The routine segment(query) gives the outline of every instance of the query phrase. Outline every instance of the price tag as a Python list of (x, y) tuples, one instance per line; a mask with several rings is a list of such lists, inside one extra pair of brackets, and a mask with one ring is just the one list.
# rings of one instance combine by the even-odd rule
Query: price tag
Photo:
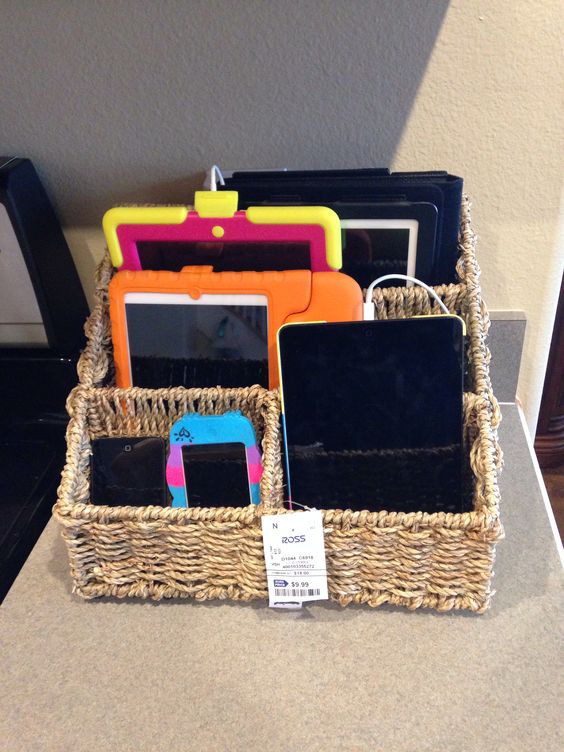
[(261, 517), (270, 606), (275, 607), (301, 606), (303, 601), (328, 600), (327, 576), (322, 516), (319, 510), (289, 513), (284, 515), (266, 515)]

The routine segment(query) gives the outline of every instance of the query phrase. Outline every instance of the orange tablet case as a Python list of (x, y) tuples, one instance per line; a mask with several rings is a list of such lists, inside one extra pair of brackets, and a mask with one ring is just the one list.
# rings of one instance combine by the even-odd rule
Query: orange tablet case
[(207, 268), (187, 267), (180, 272), (154, 271), (121, 271), (116, 273), (109, 285), (109, 300), (117, 386), (122, 387), (132, 387), (125, 307), (125, 294), (130, 293), (184, 293), (197, 300), (202, 294), (259, 294), (267, 297), (269, 386), (274, 389), (279, 383), (277, 355), (277, 332), (284, 323), (311, 321), (341, 322), (362, 320), (362, 291), (353, 279), (339, 272), (312, 272), (308, 270), (296, 270), (277, 272), (212, 272)]

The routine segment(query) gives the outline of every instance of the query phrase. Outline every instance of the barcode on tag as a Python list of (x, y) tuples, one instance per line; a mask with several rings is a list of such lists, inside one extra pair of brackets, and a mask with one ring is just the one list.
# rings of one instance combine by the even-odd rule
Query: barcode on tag
[(319, 596), (321, 592), (320, 588), (297, 589), (293, 589), (275, 588), (274, 591), (275, 596), (280, 597), (280, 596), (285, 597), (285, 596), (294, 597), (304, 598), (314, 596)]
[(261, 520), (262, 524), (264, 549), (270, 605), (274, 607), (287, 607), (291, 604), (299, 604), (308, 600), (323, 600), (328, 598), (327, 578), (322, 514), (318, 509), (302, 512), (292, 512), (282, 515), (264, 515)]

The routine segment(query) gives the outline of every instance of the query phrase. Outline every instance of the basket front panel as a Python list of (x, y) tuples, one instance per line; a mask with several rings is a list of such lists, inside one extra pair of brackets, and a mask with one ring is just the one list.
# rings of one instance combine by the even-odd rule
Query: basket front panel
[[(194, 598), (198, 600), (221, 599), (248, 600), (267, 597), (267, 588), (259, 512), (238, 520), (193, 520), (180, 523), (157, 520), (106, 523), (64, 520), (63, 536), (67, 544), (76, 591), (85, 598), (105, 596), (150, 598), (156, 600), (173, 597)], [(371, 524), (350, 525), (347, 513), (333, 511), (324, 513), (324, 528), (330, 598), (344, 605), (355, 603), (375, 607), (387, 603), (415, 608), (423, 606), (444, 610), (463, 608), (479, 612), (487, 608), (492, 593), (491, 582), (496, 530), (485, 531), (436, 527), (423, 524), (406, 529), (401, 524), (395, 527), (381, 527)]]
[(171, 597), (187, 597), (202, 600), (221, 598), (241, 599), (262, 598), (267, 596), (261, 528), (236, 521), (190, 521), (178, 524), (159, 519), (145, 522), (135, 520), (110, 523), (86, 522), (63, 525), (63, 536), (67, 544), (75, 588), (83, 596), (89, 598), (103, 595), (141, 597), (158, 600)]

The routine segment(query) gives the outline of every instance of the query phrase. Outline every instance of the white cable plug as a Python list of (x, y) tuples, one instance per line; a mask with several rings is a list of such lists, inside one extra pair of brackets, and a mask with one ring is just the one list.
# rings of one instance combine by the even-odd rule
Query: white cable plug
[(208, 172), (209, 184), (209, 188), (212, 192), (217, 190), (217, 180), (218, 178), (221, 185), (225, 185), (224, 177), (222, 172), (218, 165), (214, 164)]
[(380, 283), (389, 280), (398, 279), (410, 282), (423, 288), (434, 298), (445, 314), (449, 315), (450, 313), (448, 309), (444, 303), (433, 289), (425, 283), (412, 276), (401, 274), (389, 274), (380, 277), (373, 281), (368, 288), (366, 294), (365, 301), (363, 305), (363, 317), (365, 321), (370, 320), (374, 320), (375, 316), (375, 305), (372, 298), (374, 288)]

